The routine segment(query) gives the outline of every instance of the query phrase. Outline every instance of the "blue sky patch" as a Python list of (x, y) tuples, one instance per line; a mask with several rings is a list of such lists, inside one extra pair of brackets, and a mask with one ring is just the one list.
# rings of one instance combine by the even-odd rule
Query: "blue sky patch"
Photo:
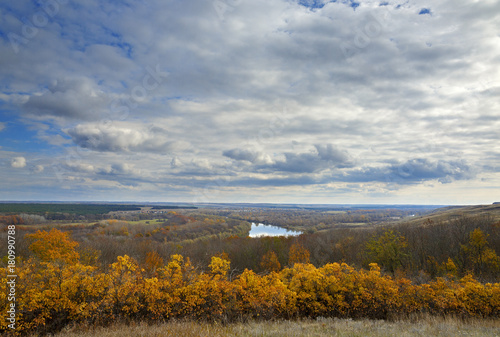
[(325, 6), (325, 2), (321, 0), (299, 0), (299, 4), (306, 7), (311, 8), (317, 9), (318, 8), (322, 8)]

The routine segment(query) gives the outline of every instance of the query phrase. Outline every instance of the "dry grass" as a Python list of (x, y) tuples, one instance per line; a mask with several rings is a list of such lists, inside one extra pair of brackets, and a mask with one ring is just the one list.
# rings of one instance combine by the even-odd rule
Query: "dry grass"
[(464, 321), (453, 318), (427, 317), (412, 321), (408, 320), (391, 322), (374, 320), (360, 320), (321, 318), (314, 320), (307, 320), (264, 322), (253, 321), (246, 323), (239, 323), (226, 325), (202, 323), (191, 321), (173, 321), (151, 325), (143, 323), (127, 325), (119, 324), (104, 328), (94, 328), (74, 327), (68, 328), (54, 336), (58, 337), (89, 337), (98, 336), (105, 337), (172, 336), (213, 336), (218, 337), (247, 336), (269, 337), (274, 336), (289, 336), (293, 337), (304, 336), (361, 336), (375, 337), (390, 336), (447, 336), (451, 337), (460, 336), (491, 337), (500, 336), (500, 320), (472, 320)]

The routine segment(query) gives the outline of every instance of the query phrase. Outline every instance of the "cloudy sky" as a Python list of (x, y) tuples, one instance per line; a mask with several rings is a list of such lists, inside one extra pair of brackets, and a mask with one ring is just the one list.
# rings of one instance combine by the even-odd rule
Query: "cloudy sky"
[(466, 204), (500, 202), (500, 3), (496, 0), (399, 0), (395, 1), (349, 0), (328, 1), (324, 0), (155, 0), (133, 1), (61, 0), (31, 1), (2, 1), (0, 8), (0, 200), (90, 200), (123, 201)]

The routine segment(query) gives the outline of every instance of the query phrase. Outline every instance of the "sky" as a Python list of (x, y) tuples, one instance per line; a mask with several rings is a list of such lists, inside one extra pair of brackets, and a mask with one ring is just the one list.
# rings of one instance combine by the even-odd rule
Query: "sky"
[(487, 204), (500, 200), (500, 2), (491, 0), (470, 1), (274, 0), (158, 0), (138, 1), (56, 0), (34, 1), (2, 1), (0, 8), (0, 200), (57, 201), (232, 202), (418, 204)]

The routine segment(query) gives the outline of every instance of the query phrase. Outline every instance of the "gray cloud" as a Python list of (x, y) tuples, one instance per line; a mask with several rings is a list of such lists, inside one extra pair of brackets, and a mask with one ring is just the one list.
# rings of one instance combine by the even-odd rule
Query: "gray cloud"
[(285, 160), (278, 160), (271, 167), (279, 171), (302, 173), (310, 173), (322, 171), (328, 169), (352, 167), (354, 165), (353, 161), (346, 150), (341, 150), (331, 144), (327, 144), (325, 145), (315, 145), (316, 151), (308, 153), (296, 153), (288, 152), (284, 153)]
[(333, 177), (333, 179), (349, 182), (378, 182), (403, 185), (420, 183), (425, 181), (436, 180), (441, 183), (450, 183), (456, 180), (469, 180), (474, 178), (476, 174), (476, 170), (469, 164), (463, 160), (452, 160), (448, 161), (442, 160), (433, 161), (423, 158), (415, 158), (402, 163), (394, 163), (390, 165), (375, 167), (366, 167), (353, 170), (341, 176)]
[(189, 146), (188, 142), (179, 141), (170, 139), (166, 130), (158, 127), (152, 127), (148, 128), (140, 127), (93, 124), (81, 124), (71, 129), (67, 130), (67, 134), (72, 138), (73, 142), (77, 145), (91, 150), (105, 152), (138, 152), (169, 153), (175, 150), (182, 150)]
[(331, 144), (327, 144), (325, 145), (315, 145), (318, 152), (319, 157), (324, 161), (331, 163), (334, 167), (341, 168), (351, 167), (354, 166), (353, 160), (352, 160), (347, 151), (339, 149)]
[(368, 167), (346, 170), (339, 172), (318, 174), (301, 174), (285, 177), (251, 178), (240, 178), (232, 180), (230, 185), (241, 186), (272, 186), (276, 187), (283, 186), (310, 185), (322, 185), (332, 183), (380, 183), (387, 184), (393, 188), (401, 188), (408, 185), (413, 185), (425, 182), (436, 181), (443, 184), (448, 184), (458, 180), (469, 180), (475, 178), (476, 173), (474, 168), (462, 161), (453, 161), (449, 162), (443, 161), (432, 162), (424, 159), (413, 159), (404, 163), (381, 166), (382, 167)]
[(288, 152), (284, 154), (286, 160), (278, 161), (271, 167), (274, 169), (279, 171), (301, 173), (310, 173), (323, 170), (328, 168), (328, 163), (322, 159), (315, 153), (305, 153), (297, 154)]
[(23, 107), (28, 113), (40, 116), (48, 116), (69, 118), (73, 119), (94, 120), (100, 117), (99, 111), (105, 107), (107, 99), (103, 93), (96, 89), (92, 81), (82, 77), (83, 78), (60, 80), (56, 81), (56, 83), (50, 86), (48, 91), (41, 95), (32, 95)]
[(273, 162), (270, 156), (264, 153), (257, 151), (252, 151), (243, 149), (239, 149), (235, 148), (236, 149), (227, 150), (223, 152), (223, 156), (236, 160), (243, 161), (247, 161), (254, 164), (270, 164)]

